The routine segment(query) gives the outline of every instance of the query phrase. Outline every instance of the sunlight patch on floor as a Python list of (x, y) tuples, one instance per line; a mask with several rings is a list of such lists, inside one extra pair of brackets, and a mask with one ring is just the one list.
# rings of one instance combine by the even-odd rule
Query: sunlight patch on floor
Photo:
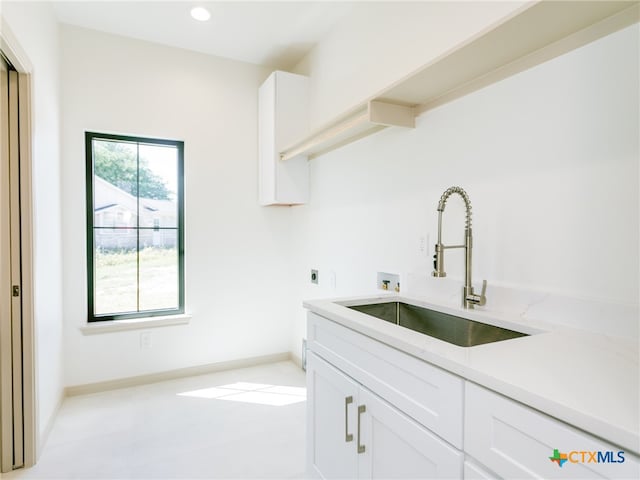
[(179, 393), (178, 396), (184, 396), (209, 399), (213, 399), (258, 404), (273, 406), (284, 406), (306, 401), (306, 388), (300, 387), (283, 386), (245, 382), (237, 382), (237, 383), (219, 386)]

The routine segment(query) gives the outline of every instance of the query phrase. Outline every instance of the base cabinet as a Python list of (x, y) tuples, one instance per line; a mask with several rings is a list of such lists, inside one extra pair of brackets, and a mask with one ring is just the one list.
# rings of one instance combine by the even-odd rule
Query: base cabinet
[(462, 478), (463, 454), (442, 440), (427, 429), (313, 353), (309, 353), (307, 361), (308, 416), (308, 471), (315, 477), (328, 479), (335, 478), (385, 479), (396, 478)]
[(465, 390), (465, 431), (464, 450), (476, 460), (503, 478), (596, 479), (608, 478), (613, 479), (640, 478), (640, 462), (636, 456), (537, 411), (468, 381)]
[(311, 312), (308, 317), (307, 392), (307, 468), (311, 477), (331, 479), (404, 479), (455, 478), (492, 480), (500, 478), (509, 479), (541, 478), (550, 479), (636, 479), (640, 478), (640, 458), (589, 434), (504, 396), (407, 354)]

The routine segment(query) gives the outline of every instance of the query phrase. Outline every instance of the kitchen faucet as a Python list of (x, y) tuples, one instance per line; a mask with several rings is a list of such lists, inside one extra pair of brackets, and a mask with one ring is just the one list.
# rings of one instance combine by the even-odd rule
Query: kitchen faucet
[[(462, 304), (464, 308), (473, 309), (475, 305), (485, 305), (486, 301), (486, 291), (487, 281), (483, 280), (482, 291), (480, 295), (475, 294), (472, 282), (472, 239), (471, 216), (471, 204), (467, 193), (461, 188), (456, 185), (447, 189), (442, 195), (438, 204), (438, 241), (435, 246), (434, 265), (434, 270), (431, 274), (435, 277), (446, 277), (446, 273), (444, 270), (444, 253), (445, 249), (463, 248), (465, 251), (465, 282), (462, 294)], [(466, 209), (465, 234), (465, 241), (464, 245), (443, 245), (441, 237), (442, 235), (442, 215), (444, 211), (447, 200), (454, 193), (459, 194), (464, 201)]]

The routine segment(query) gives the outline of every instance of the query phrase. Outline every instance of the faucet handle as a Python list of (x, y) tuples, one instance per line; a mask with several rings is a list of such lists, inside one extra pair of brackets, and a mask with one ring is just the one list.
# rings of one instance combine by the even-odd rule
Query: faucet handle
[(471, 293), (464, 297), (465, 301), (465, 305), (467, 305), (467, 308), (473, 308), (473, 305), (485, 306), (486, 302), (486, 295), (487, 281), (483, 279), (482, 289), (480, 295), (473, 293), (473, 288), (471, 289)]
[(487, 280), (485, 279), (482, 284), (482, 288), (479, 300), (478, 305), (482, 306), (486, 304), (486, 294), (487, 284)]

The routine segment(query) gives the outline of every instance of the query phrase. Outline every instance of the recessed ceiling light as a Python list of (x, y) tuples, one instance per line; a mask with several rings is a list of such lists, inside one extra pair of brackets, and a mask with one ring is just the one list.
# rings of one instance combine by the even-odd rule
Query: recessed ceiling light
[(192, 9), (191, 9), (190, 13), (193, 18), (199, 21), (205, 21), (209, 20), (211, 16), (210, 12), (206, 9), (202, 7), (196, 7)]

